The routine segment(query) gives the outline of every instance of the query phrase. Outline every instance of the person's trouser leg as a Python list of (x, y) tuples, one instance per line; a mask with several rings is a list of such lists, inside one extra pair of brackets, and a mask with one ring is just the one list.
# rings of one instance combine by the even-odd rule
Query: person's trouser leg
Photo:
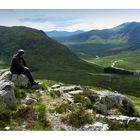
[(31, 85), (33, 85), (34, 81), (34, 80), (29, 69), (24, 69), (23, 72), (28, 78)]

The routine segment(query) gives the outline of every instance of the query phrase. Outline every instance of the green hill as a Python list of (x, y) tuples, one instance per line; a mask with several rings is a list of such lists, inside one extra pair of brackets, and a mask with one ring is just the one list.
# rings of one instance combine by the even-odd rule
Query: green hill
[(98, 30), (93, 30), (76, 35), (68, 37), (63, 37), (55, 38), (55, 39), (68, 46), (69, 50), (70, 49), (77, 54), (82, 57), (94, 57), (98, 55), (102, 57), (102, 56), (106, 56), (111, 55), (118, 54), (124, 51), (130, 51), (138, 49), (140, 49), (140, 42), (139, 44), (140, 37), (140, 33), (139, 35), (140, 29), (140, 23), (138, 22), (127, 22), (129, 23), (124, 23), (116, 27), (108, 29)]
[[(54, 40), (50, 38), (42, 31), (25, 27), (0, 27), (0, 36), (1, 34), (0, 43), (0, 68), (9, 67), (10, 60), (13, 54), (17, 52), (17, 50), (21, 48), (25, 50), (26, 54), (25, 56), (27, 63), (31, 69), (35, 78), (40, 79), (45, 79), (52, 80), (58, 82), (69, 83), (67, 84), (85, 85), (103, 88), (114, 90), (116, 90), (124, 94), (134, 95), (139, 96), (139, 77), (131, 76), (123, 76), (124, 78), (122, 79), (122, 75), (117, 75), (107, 74), (103, 73), (103, 67), (98, 65), (89, 63), (84, 61), (80, 59), (68, 49), (68, 48)], [(133, 87), (131, 86), (133, 83)]]
[(9, 66), (10, 60), (13, 54), (17, 52), (17, 50), (21, 48), (25, 50), (26, 54), (25, 60), (26, 60), (33, 73), (36, 78), (48, 79), (63, 82), (73, 83), (74, 82), (86, 84), (86, 78), (88, 81), (89, 75), (88, 73), (98, 73), (102, 72), (102, 68), (96, 65), (93, 65), (86, 62), (80, 59), (75, 55), (67, 48), (65, 46), (50, 38), (42, 31), (30, 28), (24, 27), (5, 27), (1, 26), (0, 29), (0, 37), (1, 35), (0, 42), (0, 63), (1, 67), (5, 67)]

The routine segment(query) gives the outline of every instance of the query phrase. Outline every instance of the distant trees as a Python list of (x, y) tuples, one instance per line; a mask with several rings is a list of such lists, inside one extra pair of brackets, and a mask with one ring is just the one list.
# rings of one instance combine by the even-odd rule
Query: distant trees
[(105, 69), (104, 67), (104, 72), (107, 73), (111, 73), (120, 74), (124, 74), (133, 75), (135, 73), (133, 72), (122, 69), (110, 67), (106, 67)]

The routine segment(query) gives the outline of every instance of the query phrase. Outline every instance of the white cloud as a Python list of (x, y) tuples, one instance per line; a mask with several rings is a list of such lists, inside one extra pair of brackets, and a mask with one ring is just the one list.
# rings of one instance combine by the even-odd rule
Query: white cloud
[(0, 25), (7, 26), (26, 26), (38, 29), (47, 31), (54, 30), (66, 30), (68, 31), (83, 30), (102, 29), (114, 27), (122, 23), (127, 22), (136, 21), (140, 22), (140, 10), (0, 10)]

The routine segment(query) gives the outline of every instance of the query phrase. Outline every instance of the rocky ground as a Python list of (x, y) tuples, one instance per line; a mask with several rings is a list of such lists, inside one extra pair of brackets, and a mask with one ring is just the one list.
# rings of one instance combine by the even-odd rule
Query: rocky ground
[(106, 90), (98, 90), (92, 87), (83, 87), (79, 85), (67, 85), (62, 83), (58, 83), (51, 81), (45, 80), (40, 82), (39, 86), (33, 87), (32, 89), (28, 88), (28, 81), (25, 75), (12, 75), (8, 72), (4, 72), (6, 73), (1, 74), (0, 79), (0, 130), (44, 130), (67, 131), (95, 131), (118, 130), (140, 130), (140, 119), (137, 111), (132, 101), (127, 97), (121, 94), (116, 91), (115, 92)]

